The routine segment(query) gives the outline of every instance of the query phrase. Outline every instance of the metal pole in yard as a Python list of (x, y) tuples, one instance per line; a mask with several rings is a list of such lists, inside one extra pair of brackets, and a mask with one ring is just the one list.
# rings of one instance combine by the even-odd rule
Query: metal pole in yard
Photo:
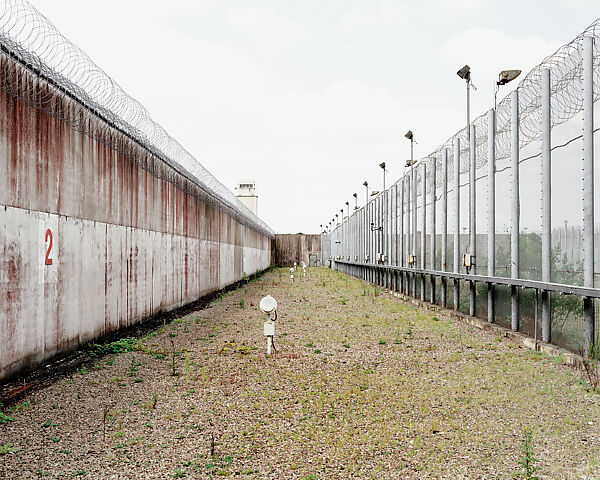
[[(399, 265), (403, 267), (405, 266), (405, 259), (404, 236), (404, 214), (405, 182), (403, 177), (400, 182), (400, 202), (398, 214), (399, 214), (398, 226), (399, 226), (398, 236), (399, 244)], [(404, 293), (404, 273), (400, 271), (400, 291)]]
[[(476, 262), (472, 262), (471, 273), (476, 275), (476, 264), (477, 260), (476, 245), (476, 129), (475, 125), (469, 125), (470, 130), (469, 167), (469, 233), (470, 237), (469, 239), (470, 247), (467, 253), (473, 256)], [(472, 281), (469, 283), (470, 291), (469, 313), (472, 317), (476, 315), (476, 283)]]
[[(437, 159), (434, 157), (431, 162), (431, 180), (430, 215), (430, 270), (436, 270), (436, 183)], [(430, 302), (435, 304), (435, 294), (436, 286), (435, 281), (435, 276), (431, 275), (430, 281), (431, 285), (430, 294)]]
[[(541, 73), (541, 138), (542, 199), (542, 281), (551, 283), (551, 82), (550, 69), (543, 69)], [(542, 313), (542, 342), (551, 342), (551, 303), (550, 292), (542, 289), (541, 293)]]
[[(411, 164), (412, 184), (412, 233), (413, 237), (412, 242), (412, 248), (413, 246), (412, 254), (414, 258), (413, 268), (417, 269), (417, 251), (418, 247), (417, 214), (418, 209), (417, 200), (417, 193), (416, 168)], [(417, 291), (417, 276), (414, 272), (412, 280), (412, 294), (416, 299)], [(414, 163), (413, 154), (413, 142), (411, 139), (411, 163)]]
[[(519, 251), (520, 211), (519, 188), (519, 106), (518, 91), (514, 89), (511, 93), (511, 162), (512, 184), (511, 207), (511, 278), (515, 279), (519, 278)], [(520, 323), (519, 304), (519, 292), (516, 286), (511, 286), (511, 329), (518, 332)]]
[[(427, 217), (426, 214), (427, 192), (427, 166), (425, 161), (422, 162), (422, 182), (421, 180), (422, 187), (422, 202), (421, 221), (422, 225), (421, 234), (421, 256), (420, 265), (422, 269), (426, 269), (426, 221)], [(426, 280), (425, 275), (421, 275), (420, 282), (421, 286), (420, 297), (421, 301), (425, 301), (426, 295)]]
[[(594, 37), (586, 36), (583, 43), (583, 180), (583, 253), (584, 287), (594, 287), (594, 161), (594, 75), (594, 59), (593, 55)], [(594, 299), (584, 297), (584, 349), (587, 357), (593, 352), (595, 339), (594, 322)]]
[[(454, 180), (455, 202), (455, 225), (453, 253), (454, 253), (453, 263), (454, 273), (459, 273), (459, 257), (460, 235), (460, 138), (456, 138), (454, 142)], [(454, 279), (454, 299), (454, 309), (459, 310), (459, 289), (460, 285), (458, 279)]]
[[(447, 202), (448, 180), (448, 165), (447, 161), (448, 155), (448, 151), (445, 147), (442, 151), (442, 178), (441, 213), (442, 217), (441, 222), (442, 231), (441, 236), (441, 270), (445, 272), (447, 269), (447, 217), (448, 207)], [(447, 282), (446, 277), (443, 277), (441, 281), (441, 303), (445, 308), (447, 305)]]
[[(496, 171), (495, 166), (495, 110), (491, 108), (488, 112), (488, 239), (487, 251), (488, 255), (488, 276), (492, 277), (495, 276), (495, 180), (495, 175)], [(487, 288), (488, 310), (488, 322), (495, 322), (494, 284), (488, 283)]]

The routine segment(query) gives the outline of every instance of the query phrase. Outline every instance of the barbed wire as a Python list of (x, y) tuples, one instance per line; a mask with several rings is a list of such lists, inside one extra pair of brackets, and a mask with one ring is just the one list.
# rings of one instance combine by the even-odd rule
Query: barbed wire
[(73, 129), (83, 133), (127, 156), (139, 166), (172, 183), (210, 206), (225, 212), (241, 223), (270, 238), (274, 238), (273, 230), (238, 200), (236, 196), (222, 184), (192, 155), (151, 118), (147, 110), (137, 101), (129, 95), (79, 48), (62, 35), (50, 21), (26, 0), (4, 0), (0, 5), (0, 73), (0, 89), (33, 107), (64, 121)]

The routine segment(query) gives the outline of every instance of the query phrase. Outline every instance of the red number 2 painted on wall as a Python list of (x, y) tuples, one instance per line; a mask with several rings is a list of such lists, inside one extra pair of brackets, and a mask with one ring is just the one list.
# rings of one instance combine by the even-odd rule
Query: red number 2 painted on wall
[(53, 261), (52, 260), (49, 256), (51, 251), (53, 242), (52, 233), (50, 229), (47, 229), (45, 235), (45, 242), (49, 242), (49, 244), (46, 252), (45, 261), (45, 265), (52, 265)]

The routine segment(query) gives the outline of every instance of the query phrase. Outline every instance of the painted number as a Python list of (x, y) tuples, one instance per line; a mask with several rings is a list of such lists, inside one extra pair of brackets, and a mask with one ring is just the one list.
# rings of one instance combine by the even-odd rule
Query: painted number
[(52, 233), (50, 229), (47, 229), (45, 235), (45, 242), (49, 244), (48, 245), (45, 258), (45, 265), (52, 265), (53, 261), (50, 257), (50, 251), (51, 253), (53, 239), (52, 238)]

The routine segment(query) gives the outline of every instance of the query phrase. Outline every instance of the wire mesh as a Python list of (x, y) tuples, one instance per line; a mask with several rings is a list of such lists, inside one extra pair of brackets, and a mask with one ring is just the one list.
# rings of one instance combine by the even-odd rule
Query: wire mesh
[[(144, 158), (148, 152), (170, 166), (172, 170), (169, 174), (163, 174), (164, 179), (182, 185), (177, 179), (181, 174), (194, 184), (193, 188), (187, 187), (187, 193), (193, 194), (209, 205), (227, 213), (241, 223), (271, 238), (275, 236), (270, 227), (246, 207), (195, 158), (157, 123), (153, 121), (148, 112), (141, 104), (129, 95), (79, 48), (62, 35), (50, 21), (26, 0), (5, 0), (0, 5), (0, 50), (5, 54), (0, 57), (0, 89), (37, 109), (42, 110), (64, 121), (73, 129), (84, 133), (115, 150), (126, 155), (141, 166), (147, 166)], [(66, 102), (57, 102), (57, 90), (65, 97)], [(72, 107), (72, 102), (82, 105), (84, 109)], [(99, 117), (103, 122), (92, 121)]]

